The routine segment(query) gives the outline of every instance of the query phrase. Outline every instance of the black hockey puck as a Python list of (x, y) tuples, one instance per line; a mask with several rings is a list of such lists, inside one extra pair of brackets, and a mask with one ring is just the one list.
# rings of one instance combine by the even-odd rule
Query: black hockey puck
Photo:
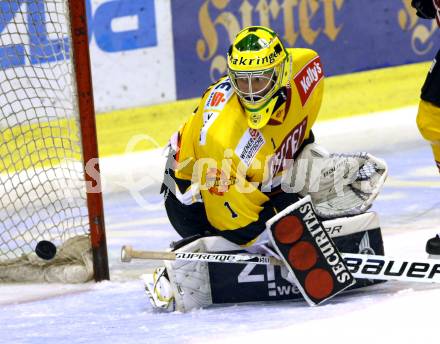
[(56, 254), (57, 249), (55, 245), (51, 242), (49, 241), (43, 240), (39, 242), (38, 242), (35, 249), (35, 254), (36, 252), (37, 256), (45, 260), (49, 260), (53, 259)]
[(440, 235), (436, 235), (436, 236), (428, 240), (426, 246), (426, 252), (431, 255), (440, 255)]

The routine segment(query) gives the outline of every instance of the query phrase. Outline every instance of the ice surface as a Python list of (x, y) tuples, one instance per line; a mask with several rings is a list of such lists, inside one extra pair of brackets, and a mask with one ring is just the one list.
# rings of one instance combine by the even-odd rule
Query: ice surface
[[(111, 275), (112, 281), (75, 286), (57, 285), (5, 285), (0, 287), (0, 343), (9, 343), (159, 343), (276, 343), (280, 342), (315, 343), (321, 340), (326, 343), (440, 343), (437, 332), (440, 303), (440, 285), (389, 282), (366, 289), (346, 293), (319, 307), (309, 308), (305, 302), (289, 302), (218, 306), (185, 314), (178, 313), (166, 314), (153, 312), (145, 296), (139, 275), (155, 266), (156, 262), (134, 262), (126, 265), (119, 262), (120, 246), (128, 243), (140, 249), (165, 249), (170, 241), (178, 239), (168, 223), (159, 195), (151, 193), (151, 187), (145, 192), (136, 193), (145, 201), (140, 205), (131, 193), (122, 189), (104, 194)], [(433, 163), (429, 146), (420, 139), (391, 145), (368, 145), (368, 135), (358, 137), (371, 152), (385, 159), (389, 164), (390, 176), (373, 209), (379, 213), (383, 230), (386, 254), (397, 256), (425, 257), (424, 248), (427, 239), (440, 230), (440, 179)]]

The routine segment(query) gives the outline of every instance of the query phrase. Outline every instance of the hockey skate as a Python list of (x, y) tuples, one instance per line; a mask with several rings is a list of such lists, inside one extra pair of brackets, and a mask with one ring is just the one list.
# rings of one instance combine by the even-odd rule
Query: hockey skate
[(153, 274), (146, 274), (141, 276), (144, 283), (146, 293), (153, 308), (153, 309), (162, 311), (171, 312), (175, 310), (175, 300), (173, 295), (173, 291), (168, 276), (167, 272), (165, 267), (156, 268)]

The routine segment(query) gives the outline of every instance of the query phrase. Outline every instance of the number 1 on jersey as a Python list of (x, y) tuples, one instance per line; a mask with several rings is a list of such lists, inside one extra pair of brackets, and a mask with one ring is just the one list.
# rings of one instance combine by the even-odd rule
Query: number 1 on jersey
[(238, 214), (234, 212), (234, 211), (231, 207), (229, 203), (230, 202), (224, 202), (224, 204), (228, 209), (231, 213), (232, 218), (234, 218), (238, 217)]

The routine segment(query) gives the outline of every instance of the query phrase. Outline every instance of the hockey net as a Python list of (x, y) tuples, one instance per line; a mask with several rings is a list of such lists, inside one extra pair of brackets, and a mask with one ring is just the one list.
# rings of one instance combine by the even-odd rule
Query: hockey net
[[(78, 283), (92, 279), (97, 268), (107, 270), (103, 276), (94, 279), (105, 279), (108, 275), (107, 256), (100, 258), (91, 246), (90, 212), (87, 199), (83, 151), (85, 140), (81, 125), (75, 67), (74, 49), (68, 0), (10, 0), (0, 2), (0, 133), (2, 142), (0, 148), (0, 281), (21, 281)], [(51, 241), (57, 248), (55, 257), (48, 260), (40, 258), (35, 252), (36, 244), (42, 240)], [(83, 0), (73, 2), (84, 10)], [(105, 238), (99, 238), (105, 246)], [(96, 267), (97, 262), (104, 266)]]

